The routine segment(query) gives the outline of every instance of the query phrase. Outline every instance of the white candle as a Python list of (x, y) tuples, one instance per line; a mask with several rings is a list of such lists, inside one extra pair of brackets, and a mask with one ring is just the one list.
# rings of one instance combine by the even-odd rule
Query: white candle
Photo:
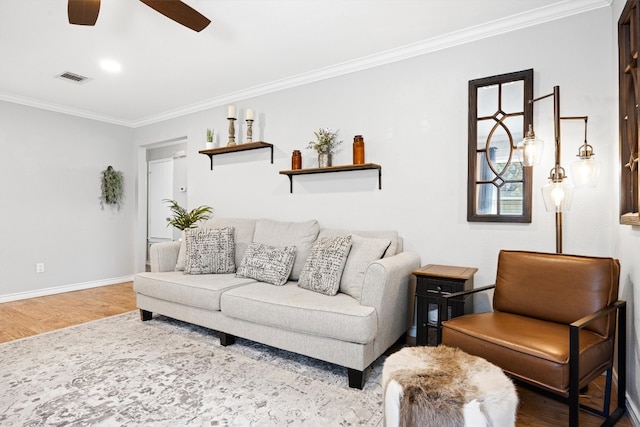
[(252, 109), (247, 109), (246, 114), (246, 120), (254, 120), (254, 110)]
[(236, 118), (236, 109), (235, 105), (229, 105), (228, 108), (228, 118)]

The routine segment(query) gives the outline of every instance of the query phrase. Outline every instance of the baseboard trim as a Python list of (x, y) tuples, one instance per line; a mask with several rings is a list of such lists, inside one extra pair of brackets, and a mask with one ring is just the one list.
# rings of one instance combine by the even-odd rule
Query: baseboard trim
[(628, 392), (626, 398), (626, 403), (627, 413), (631, 422), (633, 426), (640, 426), (640, 420), (638, 408), (634, 405), (634, 402), (630, 400)]
[(31, 298), (44, 296), (68, 292), (115, 284), (132, 281), (134, 276), (123, 276), (119, 277), (106, 279), (96, 281), (86, 282), (42, 289), (5, 295), (0, 295), (0, 303), (8, 302)]

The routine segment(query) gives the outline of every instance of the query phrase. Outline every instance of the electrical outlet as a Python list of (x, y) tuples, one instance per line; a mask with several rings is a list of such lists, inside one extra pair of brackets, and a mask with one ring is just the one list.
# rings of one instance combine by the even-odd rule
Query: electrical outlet
[(44, 273), (45, 271), (45, 264), (43, 263), (37, 263), (36, 266), (36, 272), (39, 273)]

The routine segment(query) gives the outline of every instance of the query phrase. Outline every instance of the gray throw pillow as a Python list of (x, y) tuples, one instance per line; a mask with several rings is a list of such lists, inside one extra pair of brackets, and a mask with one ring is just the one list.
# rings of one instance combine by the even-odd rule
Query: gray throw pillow
[(315, 220), (311, 220), (300, 222), (277, 221), (266, 219), (258, 219), (256, 224), (252, 242), (260, 243), (276, 247), (292, 246), (296, 246), (296, 254), (290, 277), (291, 280), (298, 280), (301, 271), (307, 256), (318, 236), (319, 228), (319, 223)]
[(298, 284), (299, 287), (331, 296), (336, 295), (339, 289), (340, 281), (347, 257), (351, 247), (351, 235), (346, 236), (324, 237), (319, 239), (314, 245), (303, 267)]
[(352, 246), (350, 252), (346, 261), (339, 288), (340, 292), (347, 294), (360, 301), (364, 281), (365, 271), (370, 263), (379, 259), (384, 255), (386, 250), (391, 244), (391, 240), (387, 238), (366, 238), (352, 233)]
[(185, 229), (185, 236), (186, 258), (184, 274), (214, 274), (231, 273), (235, 272), (235, 254), (234, 231), (232, 227), (226, 227), (224, 228), (203, 228)]
[(284, 285), (287, 281), (294, 263), (296, 251), (296, 246), (276, 247), (259, 243), (251, 243), (247, 248), (243, 259), (236, 273), (236, 277), (244, 277), (249, 278), (279, 286)]

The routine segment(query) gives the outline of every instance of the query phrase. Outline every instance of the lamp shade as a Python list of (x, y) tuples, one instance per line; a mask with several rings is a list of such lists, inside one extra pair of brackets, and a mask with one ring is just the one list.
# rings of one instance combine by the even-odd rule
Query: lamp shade
[(589, 145), (585, 139), (584, 145), (579, 148), (577, 157), (579, 158), (571, 164), (571, 171), (574, 184), (577, 188), (586, 187), (594, 187), (596, 186), (600, 168), (600, 162), (594, 158), (593, 148)]
[(571, 171), (572, 175), (571, 177), (576, 188), (589, 187), (594, 187), (596, 186), (600, 168), (600, 162), (593, 158), (588, 158), (586, 159), (578, 159), (571, 164)]
[(542, 187), (542, 193), (545, 207), (548, 212), (565, 212), (570, 210), (574, 191), (574, 187), (565, 180), (561, 181), (552, 181), (548, 184)]
[(536, 137), (530, 125), (528, 133), (522, 141), (517, 144), (516, 151), (519, 160), (522, 165), (526, 167), (533, 166), (540, 164), (542, 157), (544, 146), (544, 142)]

